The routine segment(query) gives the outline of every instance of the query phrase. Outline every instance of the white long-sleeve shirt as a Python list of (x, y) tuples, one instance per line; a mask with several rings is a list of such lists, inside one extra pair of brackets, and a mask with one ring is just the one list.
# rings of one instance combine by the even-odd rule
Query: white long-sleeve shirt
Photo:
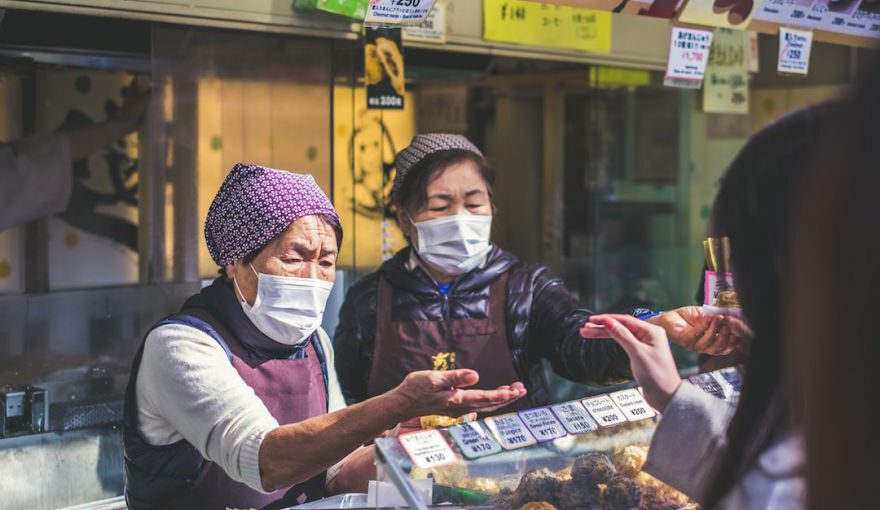
[[(140, 432), (151, 445), (168, 445), (183, 439), (190, 443), (207, 459), (217, 464), (233, 479), (244, 483), (256, 490), (263, 491), (259, 468), (259, 450), (264, 437), (279, 425), (263, 403), (238, 374), (221, 346), (210, 335), (189, 326), (170, 324), (155, 328), (146, 338), (143, 356), (136, 380), (136, 393)], [(326, 333), (319, 329), (319, 336), (326, 358), (328, 373), (328, 399), (329, 413), (342, 409), (345, 405), (334, 367), (333, 347)], [(328, 484), (338, 471), (341, 462), (328, 472)]]
[(0, 145), (0, 231), (45, 216), (65, 210), (70, 199), (73, 181), (73, 173), (69, 143), (66, 135), (59, 133), (31, 137)]

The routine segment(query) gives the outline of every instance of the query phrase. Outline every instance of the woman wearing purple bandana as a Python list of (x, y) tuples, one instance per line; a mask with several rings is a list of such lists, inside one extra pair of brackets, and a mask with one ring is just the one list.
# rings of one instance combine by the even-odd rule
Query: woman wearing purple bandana
[(134, 360), (126, 396), (124, 425), (126, 498), (131, 510), (166, 509), (284, 508), (320, 498), (329, 493), (363, 488), (372, 473), (372, 450), (359, 446), (402, 422), (426, 414), (460, 415), (504, 406), (526, 394), (520, 382), (491, 390), (468, 390), (480, 379), (473, 370), (415, 372), (388, 392), (352, 406), (345, 405), (335, 371), (332, 345), (320, 326), (326, 302), (335, 277), (336, 259), (343, 235), (337, 212), (312, 177), (240, 163), (230, 172), (210, 208), (204, 230), (211, 257), (221, 268), (221, 276), (186, 302), (180, 312), (157, 323), (145, 339)]

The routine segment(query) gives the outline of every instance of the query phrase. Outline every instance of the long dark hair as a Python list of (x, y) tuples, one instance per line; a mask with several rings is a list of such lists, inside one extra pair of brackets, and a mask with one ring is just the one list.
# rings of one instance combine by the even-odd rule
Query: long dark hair
[(876, 429), (877, 361), (880, 357), (880, 338), (877, 321), (877, 294), (880, 287), (880, 200), (876, 197), (880, 184), (880, 168), (876, 153), (880, 132), (877, 123), (880, 118), (880, 62), (875, 61), (850, 104), (835, 123), (828, 126), (811, 162), (812, 173), (797, 204), (798, 221), (793, 226), (793, 246), (798, 255), (792, 262), (790, 294), (791, 300), (786, 315), (786, 341), (792, 356), (788, 357), (792, 386), (802, 398), (798, 400), (807, 458), (806, 480), (808, 509), (847, 508), (877, 508), (876, 495), (873, 490), (880, 447)]
[(745, 472), (753, 466), (758, 456), (788, 425), (788, 411), (773, 400), (786, 401), (781, 313), (782, 268), (788, 255), (789, 238), (788, 228), (794, 195), (808, 170), (807, 159), (822, 120), (834, 106), (824, 105), (799, 111), (783, 118), (757, 134), (746, 144), (723, 177), (713, 212), (714, 234), (728, 236), (731, 244), (731, 264), (737, 290), (745, 318), (755, 334), (746, 362), (743, 391), (728, 430), (728, 445), (706, 496), (706, 508), (713, 508), (726, 496)]

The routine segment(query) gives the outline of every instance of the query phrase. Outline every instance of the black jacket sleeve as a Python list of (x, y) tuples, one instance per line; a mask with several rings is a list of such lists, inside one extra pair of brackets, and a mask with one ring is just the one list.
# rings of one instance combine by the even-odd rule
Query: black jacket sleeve
[(546, 267), (541, 266), (534, 269), (532, 278), (533, 298), (529, 340), (529, 350), (548, 360), (556, 373), (575, 382), (598, 385), (606, 385), (632, 378), (628, 357), (620, 346), (613, 340), (597, 339), (583, 339), (579, 332), (593, 313), (584, 307), (565, 287), (561, 280), (552, 276)]
[(374, 337), (374, 332), (365, 333), (356, 303), (363, 303), (365, 282), (362, 281), (349, 289), (340, 311), (339, 320), (333, 340), (335, 355), (335, 367), (342, 392), (347, 404), (352, 404), (366, 400), (368, 391), (367, 387), (372, 357), (366, 354), (367, 343), (373, 343), (366, 336)]

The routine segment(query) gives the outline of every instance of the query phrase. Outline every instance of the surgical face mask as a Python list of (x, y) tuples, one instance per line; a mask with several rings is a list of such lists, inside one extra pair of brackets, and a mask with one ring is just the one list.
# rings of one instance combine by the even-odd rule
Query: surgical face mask
[[(271, 275), (259, 273), (251, 266), (258, 279), (257, 294), (253, 307), (245, 301), (241, 303), (243, 311), (257, 328), (268, 337), (281, 344), (295, 346), (302, 344), (320, 327), (325, 309), (333, 284), (318, 279)], [(244, 296), (235, 280), (234, 282), (239, 293)]]
[(481, 265), (492, 248), (490, 242), (492, 216), (461, 214), (417, 223), (413, 222), (418, 234), (416, 250), (422, 260), (436, 270), (451, 276), (457, 276), (470, 272)]

